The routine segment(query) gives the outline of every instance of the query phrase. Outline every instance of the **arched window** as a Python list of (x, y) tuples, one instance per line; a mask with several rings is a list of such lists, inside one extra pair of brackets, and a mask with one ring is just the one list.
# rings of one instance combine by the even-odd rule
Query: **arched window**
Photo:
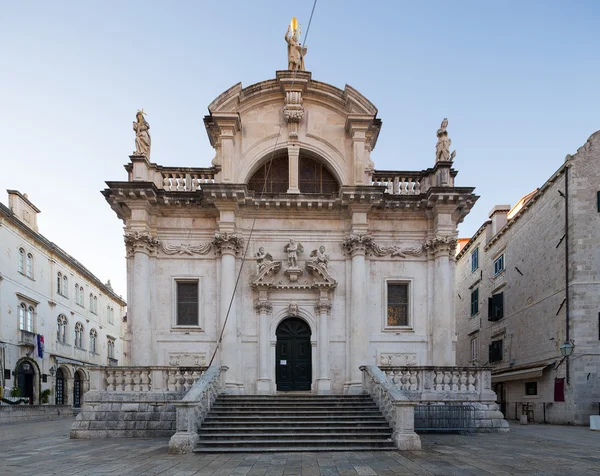
[(89, 339), (90, 337), (89, 347), (89, 351), (93, 353), (97, 353), (97, 332), (95, 329), (91, 329), (90, 332)]
[(96, 296), (94, 296), (94, 313), (97, 314), (98, 314), (98, 300)]
[(282, 155), (276, 156), (271, 160), (266, 161), (253, 175), (248, 184), (248, 188), (255, 191), (258, 195), (264, 191), (266, 193), (287, 193), (289, 186), (289, 162), (287, 152)]
[(65, 316), (63, 315), (59, 315), (57, 319), (57, 341), (62, 343), (66, 343), (67, 327), (67, 320)]
[(25, 303), (21, 303), (18, 310), (19, 314), (19, 329), (22, 330), (27, 330), (26, 326), (27, 318), (27, 307)]
[(27, 326), (26, 330), (29, 332), (33, 332), (33, 324), (34, 308), (31, 306), (29, 306), (27, 314), (27, 320), (26, 322)]
[(79, 348), (83, 348), (82, 342), (83, 338), (83, 333), (84, 331), (83, 326), (81, 322), (77, 322), (75, 326), (75, 339), (74, 343), (75, 347)]
[(57, 292), (58, 294), (62, 294), (62, 273), (58, 272), (57, 277)]
[(26, 265), (26, 273), (27, 277), (32, 278), (33, 278), (33, 255), (30, 253), (27, 254)]
[(23, 274), (25, 274), (25, 264), (24, 266), (25, 258), (25, 250), (22, 248), (19, 249), (18, 260), (18, 271)]
[(115, 341), (111, 339), (108, 339), (107, 346), (108, 354), (108, 358), (110, 359), (114, 359), (115, 357)]
[(89, 297), (89, 308), (91, 312), (94, 312), (93, 296), (90, 292)]
[(64, 296), (67, 297), (68, 297), (68, 280), (66, 275), (64, 275), (63, 278), (63, 289), (62, 291)]
[(307, 156), (301, 153), (299, 160), (299, 188), (301, 193), (306, 193), (327, 194), (336, 193), (339, 189), (339, 185), (336, 179), (322, 162)]
[(79, 289), (78, 294), (77, 292), (76, 299), (77, 303), (83, 307), (84, 305), (84, 289), (83, 284)]

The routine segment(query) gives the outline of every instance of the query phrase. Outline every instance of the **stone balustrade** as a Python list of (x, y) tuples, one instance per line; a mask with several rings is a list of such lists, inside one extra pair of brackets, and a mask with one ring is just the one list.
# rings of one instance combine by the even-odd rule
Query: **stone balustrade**
[(392, 438), (397, 448), (401, 450), (421, 450), (421, 442), (420, 438), (414, 431), (414, 409), (417, 403), (412, 401), (394, 386), (388, 379), (385, 373), (376, 366), (361, 366), (363, 381), (363, 390), (371, 396), (378, 406), (393, 430)]
[(417, 172), (383, 171), (375, 171), (372, 177), (372, 185), (377, 186), (383, 186), (387, 187), (387, 193), (394, 195), (419, 195), (421, 192), (421, 182), (423, 178), (423, 172)]
[(176, 410), (176, 432), (171, 438), (169, 445), (169, 453), (174, 454), (182, 454), (191, 452), (196, 446), (199, 438), (198, 434), (198, 430), (219, 394), (225, 389), (225, 380), (224, 378), (225, 372), (229, 369), (225, 366), (211, 366), (206, 370), (202, 376), (193, 386), (183, 399), (174, 403)]
[(491, 368), (461, 367), (427, 367), (405, 366), (379, 366), (390, 382), (397, 388), (413, 399), (417, 399), (421, 401), (495, 401), (496, 395), (491, 389)]
[(214, 183), (214, 170), (201, 168), (192, 169), (186, 168), (161, 168), (162, 188), (168, 191), (175, 191), (179, 192), (184, 191), (195, 191), (201, 189), (201, 184)]
[(89, 367), (90, 377), (90, 390), (112, 392), (140, 392), (149, 391), (186, 392), (190, 390), (194, 384), (206, 371), (206, 367), (184, 367), (162, 366), (132, 367)]

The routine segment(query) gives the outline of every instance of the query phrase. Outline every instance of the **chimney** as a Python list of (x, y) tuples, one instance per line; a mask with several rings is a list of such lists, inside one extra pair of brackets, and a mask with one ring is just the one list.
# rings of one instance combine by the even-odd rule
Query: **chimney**
[(494, 236), (506, 225), (507, 221), (507, 216), (511, 208), (510, 205), (495, 205), (489, 213), (489, 217), (492, 222), (492, 236)]
[(23, 223), (34, 231), (38, 233), (37, 218), (37, 214), (41, 212), (34, 204), (30, 202), (26, 194), (22, 194), (16, 190), (7, 190), (9, 199), (9, 207), (13, 214)]

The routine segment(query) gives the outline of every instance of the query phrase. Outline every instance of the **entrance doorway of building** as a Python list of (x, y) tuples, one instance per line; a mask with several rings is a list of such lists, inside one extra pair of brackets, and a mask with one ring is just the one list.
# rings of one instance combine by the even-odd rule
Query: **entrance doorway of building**
[(298, 318), (287, 318), (280, 323), (276, 331), (277, 342), (276, 347), (276, 382), (278, 391), (286, 391), (311, 390), (312, 375), (311, 346), (310, 340), (311, 334), (310, 328), (306, 322)]
[(55, 389), (56, 401), (56, 405), (65, 405), (65, 377), (63, 369), (58, 369), (56, 373), (56, 385)]
[(80, 371), (76, 371), (74, 376), (73, 391), (73, 406), (78, 409), (81, 405), (82, 385), (82, 380), (81, 376)]
[(497, 403), (500, 407), (500, 411), (504, 414), (505, 418), (508, 418), (506, 414), (506, 396), (505, 383), (501, 382), (494, 385), (494, 390), (497, 396)]
[(18, 386), (20, 390), (20, 396), (29, 398), (29, 404), (33, 404), (34, 396), (34, 380), (35, 372), (33, 366), (30, 362), (24, 361), (19, 364), (18, 371)]

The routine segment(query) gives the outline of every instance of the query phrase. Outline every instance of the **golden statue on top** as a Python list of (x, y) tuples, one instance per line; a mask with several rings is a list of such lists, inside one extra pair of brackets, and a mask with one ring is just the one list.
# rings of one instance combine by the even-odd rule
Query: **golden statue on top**
[(301, 71), (305, 71), (304, 58), (307, 52), (307, 48), (302, 46), (299, 41), (300, 33), (300, 29), (296, 17), (293, 17), (289, 25), (286, 33), (284, 37), (288, 45), (288, 69), (293, 71), (297, 70)]

